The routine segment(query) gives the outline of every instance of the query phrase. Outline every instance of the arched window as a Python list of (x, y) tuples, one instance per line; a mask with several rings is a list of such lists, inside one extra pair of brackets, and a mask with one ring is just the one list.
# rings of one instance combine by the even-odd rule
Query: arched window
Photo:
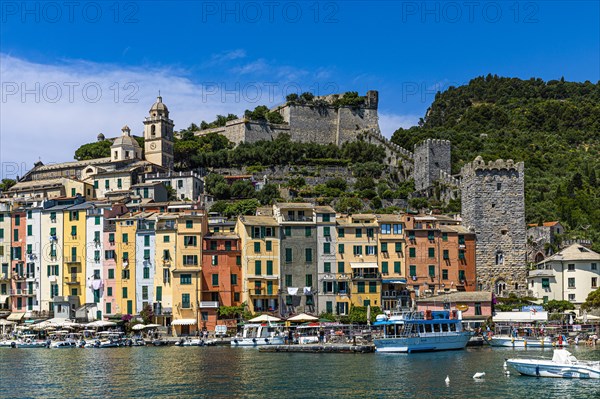
[(155, 137), (156, 131), (156, 127), (157, 126), (153, 125), (151, 127), (151, 136), (154, 137)]
[(544, 255), (540, 252), (538, 252), (535, 257), (535, 262), (538, 263), (544, 260), (545, 259)]
[(503, 296), (504, 292), (506, 289), (506, 284), (504, 280), (500, 279), (496, 281), (495, 286), (495, 294), (498, 296)]
[(495, 259), (495, 264), (498, 265), (502, 265), (504, 262), (504, 256), (502, 251), (501, 250), (497, 250), (496, 252)]

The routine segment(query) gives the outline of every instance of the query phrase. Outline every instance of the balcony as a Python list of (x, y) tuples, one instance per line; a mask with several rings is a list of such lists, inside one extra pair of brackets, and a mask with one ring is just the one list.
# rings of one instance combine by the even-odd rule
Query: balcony
[(554, 270), (550, 269), (538, 269), (536, 270), (530, 270), (529, 273), (528, 277), (555, 277)]
[(380, 279), (381, 277), (381, 273), (377, 272), (367, 273), (359, 273), (355, 272), (352, 276), (352, 279), (356, 280), (359, 279)]
[(71, 274), (71, 275), (69, 278), (68, 276), (64, 279), (66, 284), (71, 285), (79, 285), (78, 276), (78, 274)]
[(81, 263), (81, 261), (80, 257), (67, 257), (69, 258), (65, 259), (65, 263), (69, 264), (76, 263)]
[(287, 216), (283, 216), (282, 218), (282, 222), (313, 222), (313, 217), (309, 216), (303, 216), (299, 215), (291, 216), (293, 215), (289, 215)]
[(23, 296), (35, 296), (36, 294), (33, 290), (25, 289), (12, 289), (8, 291), (10, 295)]
[(214, 309), (219, 308), (219, 302), (217, 301), (200, 301), (199, 306), (201, 308), (212, 308)]

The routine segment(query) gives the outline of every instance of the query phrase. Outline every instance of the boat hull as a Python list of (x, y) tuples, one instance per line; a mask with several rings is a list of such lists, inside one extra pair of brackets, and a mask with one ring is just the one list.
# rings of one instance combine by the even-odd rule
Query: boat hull
[(374, 340), (376, 352), (387, 353), (405, 353), (429, 351), (460, 350), (465, 348), (468, 342), (471, 337), (471, 333), (467, 332), (460, 332), (460, 333), (444, 335), (421, 336), (394, 338), (383, 338)]
[(552, 347), (553, 343), (549, 337), (527, 339), (520, 337), (515, 338), (506, 336), (493, 336), (487, 339), (489, 344), (494, 347), (509, 347), (513, 348), (518, 347), (522, 348), (529, 347), (535, 348), (548, 347)]
[(263, 338), (235, 338), (231, 340), (231, 346), (238, 347), (252, 347), (268, 345), (283, 345), (284, 341), (283, 337), (277, 337)]
[(572, 365), (558, 364), (548, 361), (539, 361), (512, 359), (507, 360), (507, 364), (511, 366), (521, 374), (523, 375), (539, 377), (562, 378), (600, 379), (600, 368), (593, 368), (589, 366), (576, 364)]

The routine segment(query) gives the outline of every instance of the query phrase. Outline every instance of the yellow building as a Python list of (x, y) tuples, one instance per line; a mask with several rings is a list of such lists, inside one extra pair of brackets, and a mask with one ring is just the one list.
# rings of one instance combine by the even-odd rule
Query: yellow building
[[(350, 282), (350, 301), (352, 306), (381, 306), (381, 276), (378, 263), (378, 225), (376, 215), (370, 214), (360, 214), (347, 216), (338, 218), (338, 234), (337, 238), (338, 248), (337, 254), (338, 266), (338, 281), (346, 277)], [(346, 297), (339, 296), (338, 301), (347, 301)]]
[(242, 259), (242, 276), (243, 284), (242, 301), (247, 303), (249, 309), (252, 313), (263, 312), (278, 312), (279, 308), (280, 249), (280, 230), (277, 222), (272, 216), (241, 216), (236, 226), (236, 230), (241, 239)]
[(155, 302), (154, 311), (156, 323), (166, 326), (170, 325), (172, 320), (173, 302), (172, 277), (172, 271), (175, 265), (176, 244), (177, 240), (177, 224), (178, 216), (175, 214), (164, 213), (157, 215), (156, 236), (155, 242), (156, 244), (155, 258), (154, 288), (155, 292), (154, 294)]
[(63, 274), (63, 287), (62, 291), (64, 296), (77, 296), (79, 301), (79, 306), (86, 303), (86, 291), (85, 287), (86, 281), (85, 269), (86, 255), (86, 208), (80, 204), (66, 208), (63, 212)]
[(400, 300), (401, 307), (408, 307), (410, 304), (410, 296), (407, 290), (406, 268), (404, 264), (404, 249), (405, 243), (404, 228), (401, 215), (382, 214), (377, 216), (378, 227), (379, 269), (382, 275), (381, 288), (382, 308), (385, 310), (395, 310)]
[(116, 308), (112, 313), (124, 315), (127, 314), (131, 315), (135, 313), (136, 273), (136, 246), (135, 248), (136, 228), (135, 215), (129, 214), (116, 219), (115, 244), (115, 261), (116, 265), (115, 280), (115, 297)]
[(191, 211), (187, 213), (180, 213), (176, 222), (176, 250), (173, 256), (174, 264), (171, 281), (173, 306), (172, 312), (174, 333), (178, 335), (185, 335), (190, 334), (197, 330), (200, 323), (199, 303), (201, 298), (202, 276), (201, 270), (202, 250), (202, 236), (208, 231), (207, 218), (203, 211)]

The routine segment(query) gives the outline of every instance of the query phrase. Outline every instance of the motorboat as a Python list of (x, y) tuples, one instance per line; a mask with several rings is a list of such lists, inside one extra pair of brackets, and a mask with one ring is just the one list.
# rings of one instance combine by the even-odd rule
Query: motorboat
[(472, 335), (472, 332), (463, 330), (461, 311), (432, 311), (428, 310), (424, 312), (408, 312), (401, 316), (379, 318), (373, 325), (383, 327), (383, 337), (374, 339), (376, 352), (395, 352), (406, 353), (426, 351), (435, 351), (464, 349)]
[(187, 338), (189, 339), (182, 340), (176, 343), (175, 344), (175, 345), (182, 346), (204, 346), (205, 344), (204, 340), (199, 338)]
[(50, 344), (49, 348), (54, 349), (77, 348), (77, 342), (73, 340), (69, 340), (61, 341), (63, 340), (59, 341), (55, 341)]
[(541, 377), (568, 378), (595, 379), (600, 379), (600, 361), (587, 361), (579, 360), (566, 349), (555, 349), (553, 355), (552, 359), (542, 358), (515, 358), (506, 360), (507, 365), (511, 366), (522, 375)]
[(267, 345), (284, 345), (284, 334), (281, 326), (277, 326), (270, 324), (249, 323), (244, 325), (241, 336), (234, 337), (231, 341), (231, 346), (235, 347), (246, 346), (253, 347)]
[(495, 334), (488, 333), (484, 338), (488, 344), (494, 347), (502, 347), (521, 348), (530, 347), (535, 348), (550, 347), (554, 346), (551, 337), (534, 333), (536, 329), (532, 327), (523, 327), (505, 326), (497, 326)]

